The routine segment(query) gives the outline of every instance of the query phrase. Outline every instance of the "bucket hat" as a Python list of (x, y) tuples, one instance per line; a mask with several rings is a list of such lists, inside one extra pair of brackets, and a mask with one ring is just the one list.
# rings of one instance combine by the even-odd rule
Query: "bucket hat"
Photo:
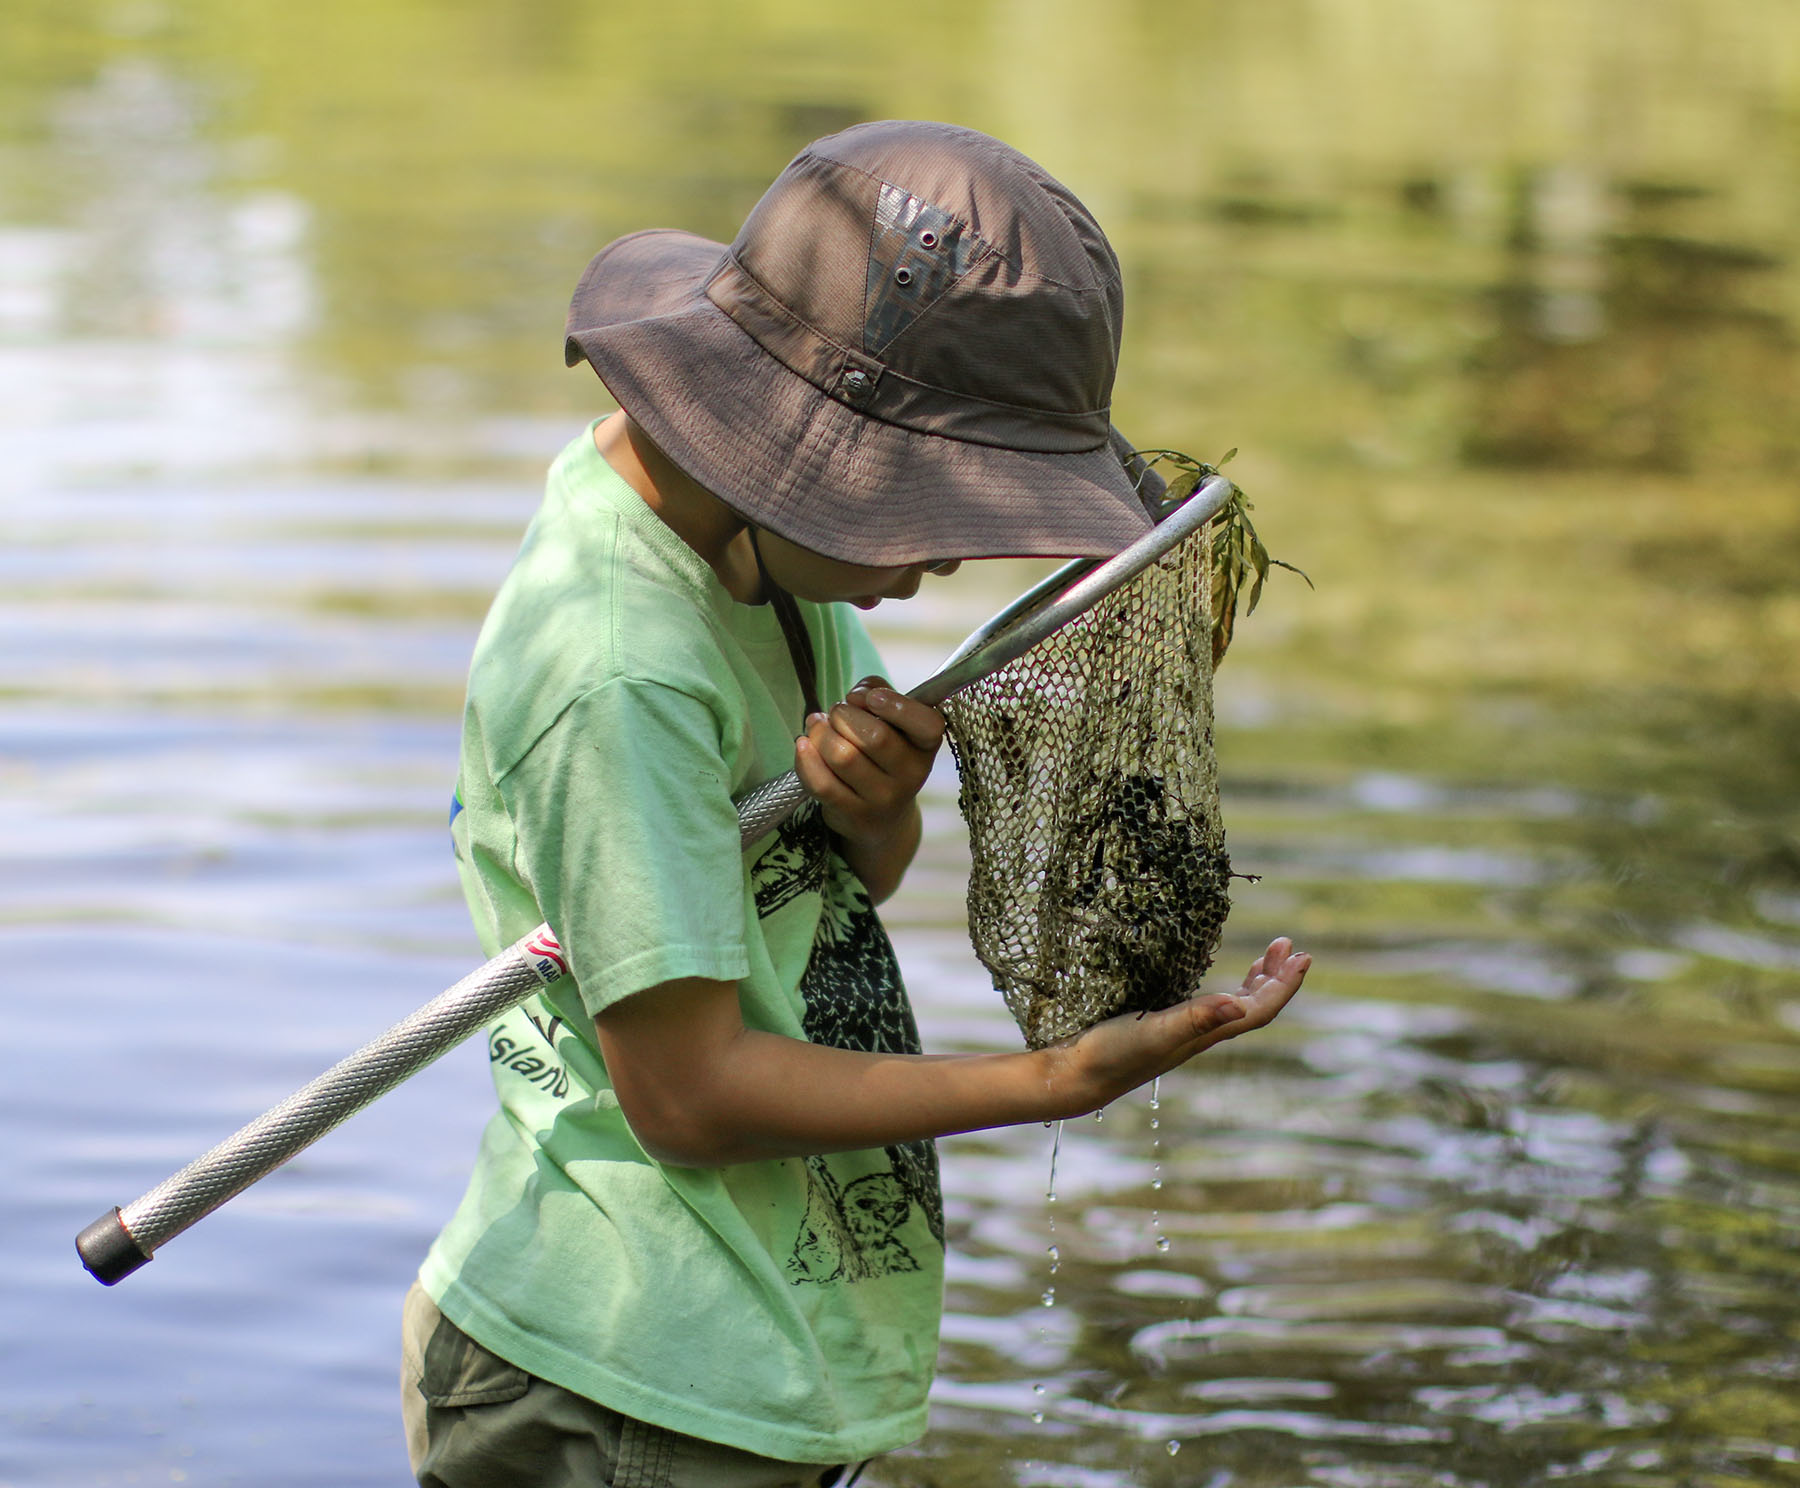
[(571, 367), (585, 358), (617, 401), (672, 461), (749, 522), (829, 557), (872, 566), (1003, 555), (1104, 556), (1125, 546), (1149, 526), (1109, 413), (1124, 305), (1118, 263), (1100, 227), (1073, 194), (1024, 155), (977, 131), (939, 123), (889, 121), (858, 125), (810, 144), (782, 171), (729, 246), (668, 228), (636, 233), (609, 244), (588, 264), (571, 301), (564, 352)]

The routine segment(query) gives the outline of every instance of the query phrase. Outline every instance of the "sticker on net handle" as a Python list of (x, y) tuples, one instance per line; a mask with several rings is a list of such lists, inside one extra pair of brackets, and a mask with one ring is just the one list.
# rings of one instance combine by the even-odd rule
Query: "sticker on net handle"
[(567, 974), (569, 968), (562, 947), (546, 928), (532, 933), (523, 943), (522, 949), (528, 964), (543, 984), (549, 985)]

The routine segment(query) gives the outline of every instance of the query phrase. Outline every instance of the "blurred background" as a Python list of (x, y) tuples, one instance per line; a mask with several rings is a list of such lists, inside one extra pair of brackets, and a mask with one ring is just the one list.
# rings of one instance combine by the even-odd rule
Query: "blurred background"
[[(458, 1194), (488, 1105), (483, 1050), (464, 1048), (104, 1292), (80, 1270), (71, 1239), (474, 963), (444, 828), (467, 652), (556, 452), (609, 404), (591, 374), (561, 366), (565, 297), (602, 242), (651, 224), (728, 237), (779, 167), (809, 138), (868, 117), (942, 117), (1001, 135), (1075, 188), (1109, 229), (1127, 272), (1129, 320), (1114, 416), (1135, 440), (1234, 462), (1268, 545), (1314, 581), (1277, 572), (1217, 681), (1228, 831), (1242, 886), (1219, 977), (1284, 931), (1316, 954), (1305, 997), (1273, 1029), (1063, 1132), (1054, 1205), (1046, 1201), (1051, 1132), (1025, 1128), (944, 1143), (953, 1258), (933, 1432), (864, 1479), (883, 1488), (1800, 1484), (1800, 11), (1783, 0), (964, 0), (904, 7), (480, 0), (7, 0), (0, 29), (0, 971), (12, 1057), (0, 1096), (6, 1294), (0, 1320), (0, 1485), (404, 1483), (395, 1388), (399, 1297)], [(930, 847), (889, 916), (930, 1046), (1001, 1049), (1018, 1038), (962, 936), (963, 841), (947, 772), (929, 793)], [(909, 685), (1029, 574), (994, 563), (874, 615), (896, 679)]]

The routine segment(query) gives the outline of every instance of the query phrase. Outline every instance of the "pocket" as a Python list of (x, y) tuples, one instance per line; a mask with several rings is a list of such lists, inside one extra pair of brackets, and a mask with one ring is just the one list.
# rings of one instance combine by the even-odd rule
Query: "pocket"
[(431, 1408), (453, 1408), (514, 1401), (525, 1395), (535, 1377), (483, 1347), (440, 1314), (422, 1353), (419, 1385), (420, 1393)]

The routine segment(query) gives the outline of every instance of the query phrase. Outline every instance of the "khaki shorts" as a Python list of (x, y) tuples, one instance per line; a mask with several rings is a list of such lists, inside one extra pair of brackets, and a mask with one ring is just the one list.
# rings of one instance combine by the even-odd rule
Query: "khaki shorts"
[(445, 1318), (416, 1282), (405, 1299), (401, 1391), (408, 1450), (413, 1470), (422, 1488), (829, 1488), (848, 1485), (857, 1477), (847, 1467), (784, 1463), (639, 1422), (532, 1375), (486, 1350)]

